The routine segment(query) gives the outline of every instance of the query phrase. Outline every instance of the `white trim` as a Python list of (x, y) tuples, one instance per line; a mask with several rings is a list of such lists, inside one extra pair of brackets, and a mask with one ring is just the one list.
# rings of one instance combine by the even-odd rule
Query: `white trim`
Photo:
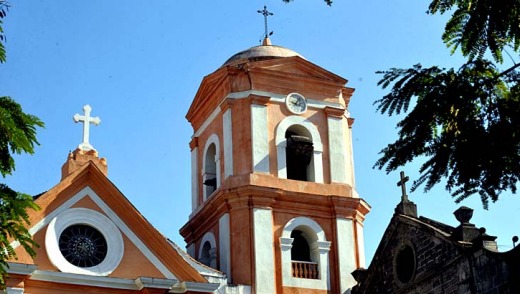
[[(281, 104), (285, 103), (285, 99), (287, 95), (283, 94), (279, 94), (270, 92), (255, 90), (246, 90), (248, 91), (235, 92), (229, 93), (224, 100), (228, 98), (231, 99), (243, 99), (248, 98), (252, 95), (256, 95), (266, 97), (270, 97), (270, 102), (280, 103)], [(308, 108), (322, 109), (326, 107), (330, 107), (343, 110), (345, 108), (340, 103), (311, 99), (308, 97), (306, 97)]]
[(357, 269), (356, 260), (356, 246), (357, 246), (354, 234), (354, 225), (351, 219), (337, 218), (336, 221), (337, 228), (336, 233), (338, 253), (340, 285), (340, 293), (345, 293), (350, 290), (357, 284), (351, 273)]
[(139, 277), (133, 281), (135, 282), (135, 283), (139, 290), (141, 290), (144, 288), (166, 289), (168, 289), (172, 288), (174, 284), (178, 282), (177, 280), (169, 279), (154, 278), (146, 277)]
[(78, 285), (82, 285), (96, 287), (102, 287), (116, 289), (135, 290), (139, 290), (136, 284), (135, 280), (121, 278), (117, 278), (100, 276), (92, 276), (69, 273), (55, 272), (38, 270), (29, 278), (32, 280), (43, 281), (67, 284)]
[(228, 279), (228, 283), (232, 283), (231, 278), (232, 271), (231, 270), (231, 254), (230, 249), (231, 251), (230, 240), (230, 220), (229, 213), (225, 213), (220, 217), (219, 222), (219, 257), (220, 265), (219, 269), (227, 275)]
[(263, 105), (251, 104), (251, 125), (252, 155), (252, 159), (253, 171), (256, 173), (269, 173), (269, 152), (268, 129), (268, 120), (267, 107)]
[[(220, 148), (219, 139), (216, 134), (210, 135), (205, 144), (204, 149), (202, 161), (202, 177), (203, 195), (203, 200), (206, 201), (210, 195), (220, 187)], [(214, 158), (215, 170), (216, 186), (214, 191), (208, 195), (208, 191), (203, 183), (204, 181), (210, 178), (207, 173), (206, 168), (207, 152), (212, 143), (215, 145), (215, 156)]]
[(8, 262), (8, 264), (7, 273), (11, 274), (28, 275), (32, 275), (32, 274), (38, 267), (37, 265), (21, 263), (13, 262)]
[(347, 158), (344, 134), (343, 129), (343, 122), (341, 118), (331, 117), (327, 118), (328, 127), (329, 149), (329, 153), (330, 175), (332, 183), (347, 183), (346, 170)]
[(319, 131), (313, 123), (307, 119), (299, 116), (288, 116), (281, 121), (276, 128), (276, 132), (275, 143), (277, 147), (277, 161), (278, 177), (286, 179), (287, 178), (286, 159), (285, 151), (287, 143), (285, 136), (287, 129), (293, 125), (298, 125), (306, 129), (310, 133), (313, 144), (314, 154), (311, 162), (313, 169), (313, 181), (317, 183), (324, 183), (323, 172), (323, 161), (322, 157), (323, 147)]
[(192, 207), (192, 212), (196, 210), (199, 205), (198, 197), (199, 193), (198, 192), (199, 188), (198, 173), (198, 147), (195, 147), (191, 152), (191, 185)]
[[(296, 217), (287, 222), (282, 232), (280, 239), (280, 244), (282, 268), (282, 285), (289, 287), (306, 288), (311, 289), (330, 290), (330, 281), (329, 254), (331, 242), (327, 241), (324, 231), (316, 221), (306, 217)], [(309, 244), (311, 255), (318, 259), (312, 261), (318, 262), (320, 277), (319, 279), (308, 279), (296, 278), (292, 276), (291, 251), (293, 239), (289, 236), (294, 229), (299, 229), (313, 241)]]
[[(90, 209), (82, 208), (70, 208), (52, 219), (47, 228), (45, 239), (45, 246), (48, 257), (52, 264), (58, 268), (61, 272), (100, 276), (107, 276), (115, 270), (121, 261), (124, 253), (124, 242), (120, 231), (110, 219), (98, 212)], [(90, 267), (79, 267), (68, 262), (60, 251), (59, 240), (62, 233), (68, 227), (79, 224), (84, 224), (92, 227), (100, 232), (106, 240), (107, 246), (107, 251), (106, 256), (100, 264)]]
[(216, 118), (220, 112), (220, 107), (217, 107), (203, 123), (199, 128), (193, 135), (192, 137), (199, 137), (205, 130)]
[[(62, 212), (68, 209), (80, 200), (86, 196), (89, 196), (101, 209), (129, 239), (154, 266), (167, 278), (172, 279), (176, 279), (175, 275), (166, 268), (166, 267), (144, 244), (128, 227), (110, 207), (88, 186), (85, 187), (60, 206), (46, 216), (39, 222), (28, 230), (32, 236), (37, 232), (48, 224), (55, 217)], [(16, 247), (12, 245), (13, 248), (19, 247), (19, 242)]]
[[(270, 102), (274, 102), (282, 104), (285, 103), (285, 99), (286, 95), (263, 91), (253, 90), (246, 90), (248, 91), (233, 92), (228, 94), (222, 101), (224, 101), (229, 98), (230, 99), (242, 99), (249, 98), (250, 95), (255, 95), (267, 97), (270, 97)], [(345, 108), (339, 103), (330, 102), (324, 101), (311, 99), (307, 98), (307, 104), (309, 108), (322, 109), (326, 107), (330, 107), (343, 110)], [(195, 132), (192, 137), (196, 137), (200, 136), (213, 121), (217, 117), (220, 112), (220, 107), (217, 107)]]
[(255, 280), (255, 287), (256, 293), (276, 293), (275, 276), (274, 254), (273, 247), (274, 242), (273, 237), (273, 220), (272, 211), (268, 209), (253, 208), (253, 225), (254, 247)]
[(23, 294), (24, 292), (24, 288), (8, 287), (4, 290), (7, 291), (4, 293), (9, 294)]
[(233, 144), (232, 133), (233, 135), (232, 128), (232, 113), (230, 107), (224, 112), (223, 119), (223, 139), (224, 161), (224, 180), (228, 177), (233, 175)]
[(366, 268), (365, 252), (364, 247), (364, 237), (363, 228), (364, 230), (362, 223), (358, 222), (356, 222), (356, 230), (358, 254), (359, 262), (359, 267), (364, 268)]

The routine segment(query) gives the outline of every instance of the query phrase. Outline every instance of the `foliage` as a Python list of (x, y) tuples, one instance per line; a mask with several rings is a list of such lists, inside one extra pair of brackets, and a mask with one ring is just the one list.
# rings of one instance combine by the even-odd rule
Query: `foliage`
[(25, 226), (29, 224), (29, 217), (27, 213), (27, 209), (38, 209), (31, 196), (26, 194), (15, 192), (4, 184), (0, 184), (0, 228), (1, 226), (0, 235), (0, 290), (4, 284), (3, 276), (5, 275), (8, 266), (6, 261), (13, 258), (16, 258), (16, 254), (11, 244), (16, 239), (31, 256), (35, 255), (34, 247), (38, 245), (35, 242)]
[(5, 17), (8, 10), (9, 6), (7, 2), (3, 0), (0, 0), (0, 63), (4, 63), (6, 60), (6, 55), (5, 48), (3, 43), (4, 43), (6, 39), (4, 34), (3, 31), (2, 25), (3, 23), (2, 19)]
[(19, 154), (24, 153), (34, 154), (34, 145), (38, 143), (36, 139), (36, 127), (43, 127), (43, 123), (35, 116), (23, 112), (21, 106), (9, 97), (0, 97), (0, 172), (4, 177), (14, 171), (15, 163), (11, 153)]
[[(384, 89), (390, 88), (390, 92), (375, 102), (380, 112), (392, 115), (407, 113), (406, 117), (397, 124), (399, 138), (381, 151), (382, 157), (376, 162), (375, 166), (388, 172), (393, 171), (419, 157), (425, 157), (426, 161), (420, 168), (420, 178), (413, 183), (412, 191), (424, 184), (426, 192), (443, 179), (447, 180), (446, 187), (458, 203), (476, 192), (480, 195), (484, 208), (488, 207), (489, 200), (497, 201), (501, 192), (508, 191), (515, 193), (520, 176), (520, 63), (502, 71), (499, 69), (506, 47), (518, 53), (520, 42), (520, 0), (478, 0), (433, 0), (429, 7), (429, 14), (444, 13), (454, 8), (454, 12), (448, 21), (442, 39), (454, 51), (459, 48), (468, 61), (458, 69), (443, 69), (436, 66), (424, 68), (419, 64), (407, 69), (394, 68), (379, 73), (384, 75), (378, 84)], [(494, 61), (483, 59), (488, 49)], [(414, 108), (408, 113), (411, 104)]]
[(409, 69), (393, 69), (384, 72), (379, 85), (386, 88), (393, 83), (391, 91), (381, 99), (376, 101), (379, 111), (391, 115), (408, 111), (410, 103), (415, 102), (414, 107), (398, 125), (399, 130), (399, 139), (382, 150), (383, 155), (375, 164), (380, 168), (386, 165), (386, 171), (392, 171), (420, 156), (425, 156), (429, 159), (420, 167), (421, 177), (412, 185), (412, 190), (425, 182), (425, 189), (429, 190), (443, 178), (448, 178), (446, 187), (458, 201), (478, 192), (485, 206), (488, 199), (496, 201), (500, 192), (506, 190), (516, 191), (516, 184), (520, 178), (520, 89), (517, 82), (520, 73), (514, 71), (501, 75), (491, 62), (482, 60), (470, 61), (457, 71), (453, 69), (445, 70), (437, 67), (423, 68), (418, 64)]
[[(13, 247), (11, 246), (12, 242), (18, 242), (27, 252), (30, 256), (34, 256), (35, 252), (33, 248), (37, 246), (27, 229), (29, 222), (28, 209), (36, 210), (40, 208), (33, 201), (32, 197), (26, 194), (20, 193), (10, 189), (7, 185), (0, 183), (0, 289), (5, 288), (4, 279), (8, 267), (7, 260), (12, 259), (17, 257)], [(15, 162), (12, 155), (24, 153), (33, 154), (34, 150), (34, 145), (38, 143), (36, 136), (36, 127), (43, 127), (44, 124), (35, 116), (23, 112), (21, 106), (9, 97), (0, 97), (0, 174), (4, 177), (11, 174), (15, 168)], [(5, 42), (5, 37), (3, 34), (2, 21), (5, 16), (9, 6), (7, 1), (0, 0), (0, 63), (6, 62), (5, 48), (3, 42)]]
[(432, 14), (439, 13), (443, 14), (451, 9), (455, 6), (455, 10), (446, 25), (442, 38), (448, 47), (452, 47), (452, 53), (460, 47), (462, 54), (470, 59), (482, 59), (487, 49), (490, 50), (495, 60), (499, 62), (503, 61), (502, 52), (506, 46), (510, 46), (514, 51), (518, 51), (520, 44), (520, 0), (480, 0), (476, 1), (468, 0), (433, 0), (429, 7), (428, 12)]

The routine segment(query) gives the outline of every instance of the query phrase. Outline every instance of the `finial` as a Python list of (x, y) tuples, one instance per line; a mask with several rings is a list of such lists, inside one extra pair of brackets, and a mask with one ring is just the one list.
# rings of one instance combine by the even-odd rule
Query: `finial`
[(256, 11), (264, 16), (264, 25), (265, 31), (264, 36), (264, 40), (262, 44), (263, 45), (271, 45), (271, 43), (268, 37), (274, 33), (272, 32), (269, 33), (268, 30), (267, 17), (270, 16), (274, 15), (274, 14), (268, 11), (266, 7), (266, 5), (265, 4), (263, 10)]
[(401, 186), (402, 194), (402, 202), (408, 202), (408, 197), (406, 193), (406, 187), (405, 183), (409, 180), (409, 177), (404, 175), (406, 174), (402, 170), (400, 173), (400, 180), (401, 181), (397, 182), (397, 186)]
[(91, 117), (90, 114), (92, 109), (89, 105), (85, 105), (83, 108), (85, 114), (83, 115), (75, 114), (73, 117), (74, 123), (83, 122), (83, 139), (82, 143), (79, 144), (78, 148), (85, 151), (95, 150), (91, 144), (89, 142), (89, 129), (90, 123), (92, 123), (96, 125), (98, 125), (101, 121), (99, 117)]
[(411, 201), (410, 202), (406, 193), (406, 187), (405, 183), (409, 180), (409, 177), (405, 175), (404, 171), (400, 171), (400, 180), (401, 181), (397, 182), (397, 186), (400, 186), (402, 192), (401, 201), (397, 206), (394, 211), (399, 214), (402, 214), (414, 217), (417, 217), (417, 208), (415, 204)]

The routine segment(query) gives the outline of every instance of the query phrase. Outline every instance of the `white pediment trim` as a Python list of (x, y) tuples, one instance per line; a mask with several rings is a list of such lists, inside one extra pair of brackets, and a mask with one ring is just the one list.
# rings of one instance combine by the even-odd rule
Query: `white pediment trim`
[[(141, 252), (167, 279), (177, 279), (175, 275), (170, 271), (167, 268), (147, 247), (119, 217), (88, 185), (56, 209), (47, 215), (36, 224), (29, 229), (29, 232), (32, 236), (46, 226), (57, 216), (61, 213), (71, 208), (72, 206), (85, 197), (90, 197), (100, 208), (107, 216), (121, 231)], [(12, 248), (16, 248), (21, 245), (17, 240), (11, 243)]]

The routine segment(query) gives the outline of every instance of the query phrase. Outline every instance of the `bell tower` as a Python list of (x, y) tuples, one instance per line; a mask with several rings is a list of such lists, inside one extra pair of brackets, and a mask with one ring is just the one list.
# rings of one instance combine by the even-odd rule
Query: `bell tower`
[(293, 50), (273, 45), (266, 37), (263, 44), (235, 54), (214, 72), (204, 78), (186, 116), (195, 131), (190, 143), (192, 168), (192, 212), (188, 221), (179, 231), (187, 243), (188, 253), (200, 262), (226, 273), (230, 284), (235, 284), (252, 293), (297, 293), (304, 289), (313, 293), (344, 293), (356, 284), (350, 272), (365, 266), (363, 236), (363, 220), (371, 207), (356, 194), (351, 130), (354, 120), (349, 116), (348, 105), (354, 89), (346, 87), (347, 80), (312, 63)]

